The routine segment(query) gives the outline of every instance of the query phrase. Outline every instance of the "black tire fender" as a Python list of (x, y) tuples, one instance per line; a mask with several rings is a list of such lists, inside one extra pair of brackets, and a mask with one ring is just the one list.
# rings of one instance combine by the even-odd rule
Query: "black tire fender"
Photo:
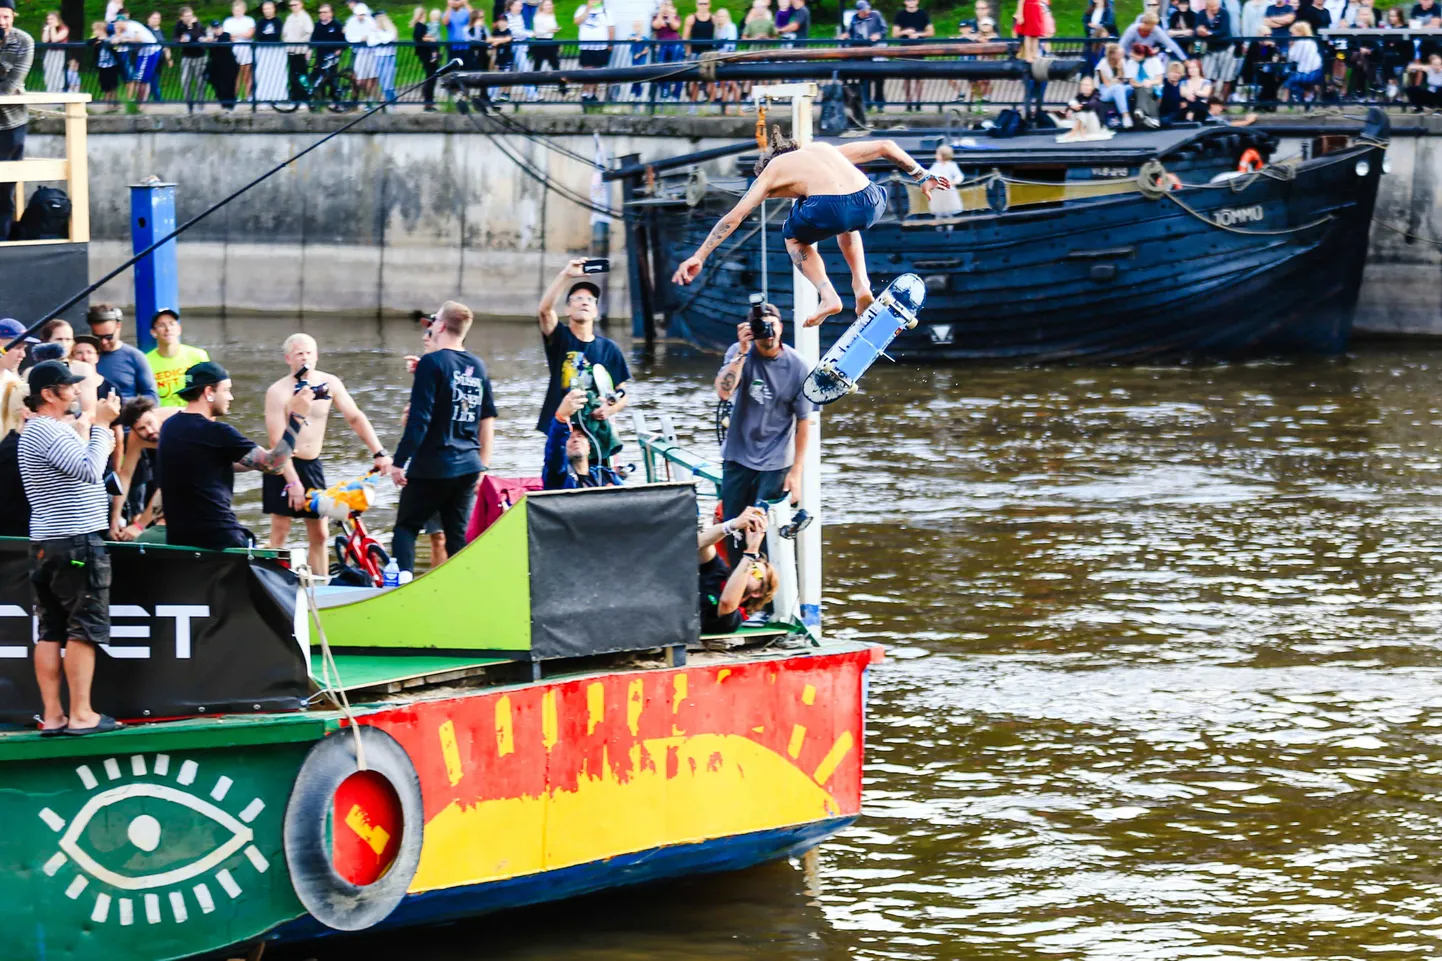
[[(283, 834), (285, 856), (295, 894), (309, 913), (324, 925), (339, 931), (361, 931), (385, 920), (404, 898), (419, 865), (424, 832), (424, 813), (419, 777), (405, 749), (386, 732), (362, 725), (342, 730), (315, 743), (300, 766), (285, 812)], [(357, 731), (363, 742), (367, 769), (385, 777), (399, 799), (403, 816), (403, 832), (392, 864), (378, 880), (366, 886), (355, 885), (336, 872), (327, 841), (327, 826), (338, 787), (357, 770), (356, 749)]]

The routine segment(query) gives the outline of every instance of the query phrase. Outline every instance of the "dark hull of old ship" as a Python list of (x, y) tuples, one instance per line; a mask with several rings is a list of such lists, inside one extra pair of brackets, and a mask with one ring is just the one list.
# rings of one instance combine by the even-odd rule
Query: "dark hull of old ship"
[[(1034, 362), (1090, 362), (1340, 354), (1348, 347), (1385, 147), (1373, 141), (1292, 165), (1290, 178), (1259, 176), (1239, 190), (1232, 184), (1186, 187), (1174, 195), (1195, 213), (1170, 200), (1137, 193), (970, 214), (947, 226), (905, 217), (875, 225), (864, 236), (873, 289), (877, 290), (902, 273), (915, 272), (927, 279), (928, 298), (917, 328), (898, 337), (890, 354), (910, 360), (978, 360)], [(760, 230), (731, 250), (717, 252), (700, 284), (684, 289), (668, 282), (677, 263), (694, 251), (733, 196), (710, 196), (696, 207), (658, 205), (645, 212), (657, 284), (654, 296), (670, 335), (710, 349), (732, 344), (749, 292), (763, 288)], [(779, 231), (785, 202), (775, 202), (767, 237), (767, 295), (791, 318), (792, 276)], [(849, 306), (849, 275), (834, 240), (820, 245), (829, 275)], [(855, 319), (849, 308), (822, 326), (823, 350)], [(1185, 183), (1207, 183), (1199, 169), (1182, 174)]]

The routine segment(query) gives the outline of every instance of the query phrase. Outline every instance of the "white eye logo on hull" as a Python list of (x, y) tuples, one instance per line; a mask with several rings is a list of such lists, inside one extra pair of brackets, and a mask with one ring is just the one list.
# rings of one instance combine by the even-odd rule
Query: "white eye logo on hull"
[[(265, 808), (265, 802), (255, 797), (237, 815), (214, 803), (226, 801), (234, 782), (221, 775), (209, 790), (209, 799), (192, 792), (200, 767), (193, 759), (180, 763), (172, 785), (154, 780), (170, 778), (171, 756), (158, 754), (149, 759), (143, 754), (127, 758), (132, 780), (102, 789), (101, 782), (89, 765), (76, 767), (76, 775), (92, 794), (69, 822), (48, 807), (38, 812), (42, 822), (59, 835), (58, 850), (43, 864), (43, 874), (53, 878), (70, 862), (77, 870), (65, 890), (66, 897), (77, 901), (94, 880), (98, 886), (90, 918), (96, 924), (116, 920), (122, 927), (137, 923), (187, 922), (194, 906), (203, 916), (216, 910), (215, 896), (206, 882), (211, 880), (232, 900), (244, 893), (227, 863), (240, 853), (258, 874), (267, 871), (270, 863), (254, 844), (254, 830), (249, 826)], [(179, 865), (165, 848), (185, 845), (187, 831), (195, 831), (201, 820), (219, 828), (225, 837), (217, 843), (206, 833), (207, 851)], [(85, 842), (97, 817), (110, 832), (101, 839), (104, 852), (87, 850)], [(158, 852), (156, 870), (127, 872), (113, 862), (118, 856), (128, 863), (143, 862)], [(120, 759), (108, 758), (100, 765), (107, 782), (123, 781)], [(123, 830), (123, 839), (112, 835), (118, 829)]]

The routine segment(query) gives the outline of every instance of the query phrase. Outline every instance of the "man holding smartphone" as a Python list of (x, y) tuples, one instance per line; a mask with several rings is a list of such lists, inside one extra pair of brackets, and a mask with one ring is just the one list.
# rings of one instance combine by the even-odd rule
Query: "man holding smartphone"
[[(604, 262), (578, 258), (570, 261), (556, 276), (543, 295), (538, 308), (538, 320), (545, 347), (550, 379), (536, 430), (548, 434), (557, 409), (569, 391), (582, 385), (584, 375), (595, 365), (603, 366), (615, 384), (614, 392), (595, 407), (593, 417), (604, 422), (614, 417), (629, 404), (630, 373), (623, 353), (615, 342), (594, 332), (600, 297), (600, 286), (586, 278), (586, 266), (609, 266)], [(567, 289), (565, 303), (567, 324), (560, 324), (556, 304), (563, 289)]]

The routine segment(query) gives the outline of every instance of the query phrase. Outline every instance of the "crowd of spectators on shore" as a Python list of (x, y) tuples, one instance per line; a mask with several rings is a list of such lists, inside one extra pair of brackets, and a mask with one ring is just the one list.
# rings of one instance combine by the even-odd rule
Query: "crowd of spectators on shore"
[[(1442, 108), (1442, 65), (1432, 60), (1442, 43), (1429, 37), (1387, 37), (1387, 31), (1442, 27), (1442, 1), (1410, 0), (1379, 13), (1373, 0), (1148, 0), (1133, 23), (1119, 23), (1112, 0), (1090, 0), (1075, 30), (1055, 24), (1046, 0), (1014, 0), (1000, 9), (980, 0), (955, 31), (940, 32), (922, 0), (903, 0), (889, 17), (867, 0), (846, 0), (838, 20), (820, 23), (807, 0), (751, 0), (737, 11), (716, 0), (695, 0), (694, 12), (681, 16), (673, 1), (586, 0), (561, 11), (553, 0), (444, 0), (445, 6), (390, 13), (357, 0), (313, 5), (315, 0), (236, 0), (227, 18), (201, 22), (189, 6), (169, 25), (157, 10), (136, 17), (118, 0), (109, 0), (104, 19), (92, 23), (85, 53), (57, 11), (46, 15), (34, 56), (47, 91), (79, 91), (83, 72), (93, 73), (100, 102), (151, 102), (163, 99), (161, 77), (172, 76), (167, 90), (189, 106), (218, 100), (223, 106), (304, 102), (347, 68), (357, 102), (377, 102), (395, 97), (399, 64), (425, 83), (416, 100), (434, 111), (437, 70), (454, 59), (468, 70), (527, 71), (583, 68), (678, 62), (736, 50), (747, 41), (783, 44), (825, 37), (853, 46), (901, 45), (939, 39), (981, 42), (1017, 38), (1024, 60), (1051, 53), (1051, 37), (1083, 36), (1096, 94), (1118, 127), (1197, 114), (1208, 100), (1309, 102), (1345, 96), (1406, 100), (1419, 110)], [(742, 84), (659, 82), (657, 100), (691, 105), (744, 103), (748, 89)], [(990, 83), (949, 81), (948, 97), (984, 106)], [(924, 97), (921, 80), (894, 81), (908, 110), (919, 110)], [(539, 99), (536, 86), (494, 88), (495, 101)], [(863, 98), (874, 107), (887, 104), (887, 83), (878, 80), (866, 85)], [(1195, 58), (1208, 91), (1201, 99), (1187, 66)], [(580, 90), (583, 104), (601, 100), (607, 92), (590, 83)], [(1321, 32), (1341, 28), (1379, 32), (1322, 39)], [(567, 17), (577, 36), (564, 47), (558, 36)], [(629, 99), (650, 99), (649, 85), (634, 84)], [(1167, 79), (1173, 63), (1182, 65), (1182, 78)], [(613, 88), (606, 99), (627, 99), (625, 90)]]

